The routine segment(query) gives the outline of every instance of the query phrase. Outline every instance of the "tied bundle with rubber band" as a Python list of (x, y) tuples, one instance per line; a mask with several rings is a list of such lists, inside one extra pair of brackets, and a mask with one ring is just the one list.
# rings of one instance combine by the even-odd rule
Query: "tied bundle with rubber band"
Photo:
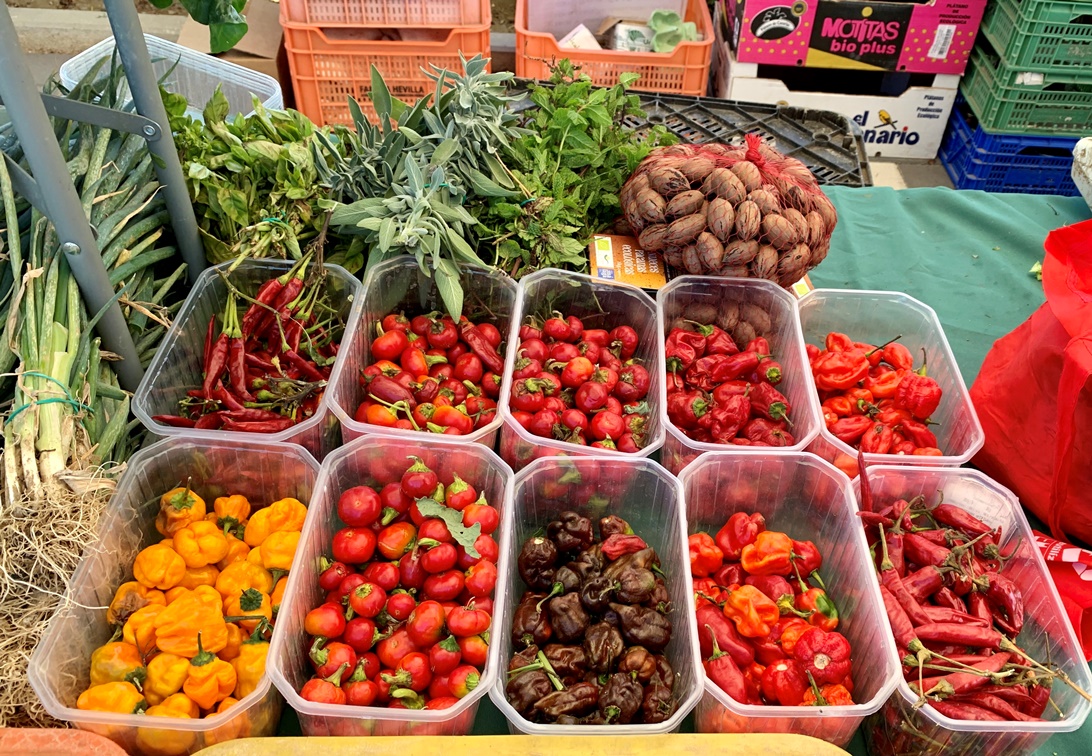
[(780, 154), (755, 134), (746, 135), (746, 145), (678, 145), (654, 150), (640, 165), (621, 190), (620, 199), (625, 218), (644, 250), (661, 252), (669, 265), (693, 274), (764, 278), (789, 287), (823, 260), (829, 251), (831, 235), (837, 222), (837, 213), (808, 168), (801, 161)]

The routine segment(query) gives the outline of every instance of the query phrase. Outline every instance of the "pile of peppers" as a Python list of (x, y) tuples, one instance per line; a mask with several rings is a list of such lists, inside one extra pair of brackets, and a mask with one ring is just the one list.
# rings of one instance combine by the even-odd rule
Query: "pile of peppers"
[[(242, 494), (215, 498), (211, 509), (193, 489), (179, 487), (162, 494), (155, 526), (164, 539), (140, 551), (133, 564), (133, 580), (119, 586), (106, 612), (107, 621), (118, 630), (117, 637), (94, 651), (90, 660), (90, 686), (77, 699), (77, 709), (191, 719), (223, 713), (257, 689), (264, 674), (274, 618), (280, 606), (307, 509), (297, 499), (285, 498), (257, 510)], [(187, 754), (195, 742), (196, 733), (140, 728), (135, 741), (140, 752), (148, 754)], [(205, 735), (205, 745), (250, 735), (252, 722), (241, 716)]]
[(434, 313), (409, 318), (403, 313), (390, 313), (376, 326), (377, 334), (370, 347), (372, 363), (363, 370), (359, 380), (366, 394), (355, 413), (356, 421), (380, 426), (453, 435), (466, 435), (487, 425), (495, 419), (504, 363), (501, 332), (492, 324), (485, 321), (474, 325), (464, 315), (457, 324), (450, 316)]
[(599, 539), (591, 519), (567, 510), (547, 525), (544, 533), (527, 539), (520, 550), (517, 567), (527, 588), (514, 611), (511, 632), (514, 653), (508, 667), (506, 697), (520, 715), (534, 722), (568, 725), (581, 724), (652, 724), (668, 720), (678, 708), (675, 694), (676, 674), (664, 652), (672, 636), (671, 601), (655, 551), (636, 535), (626, 521), (614, 515), (599, 520)]
[(672, 328), (666, 339), (667, 412), (672, 424), (690, 438), (700, 442), (749, 446), (790, 447), (796, 442), (790, 430), (792, 408), (788, 400), (776, 387), (783, 378), (782, 366), (772, 356), (769, 341), (763, 337), (755, 337), (741, 350), (729, 334), (716, 325), (684, 322), (694, 330), (678, 326)]
[(332, 561), (324, 558), (317, 582), (325, 595), (322, 603), (309, 611), (304, 620), (313, 677), (302, 685), (300, 695), (305, 700), (326, 704), (429, 710), (449, 709), (478, 686), (487, 655), (499, 548), (493, 536), (499, 524), (499, 513), (473, 485), (454, 474), (445, 482), (419, 458), (395, 456), (378, 460), (371, 471), (373, 485), (359, 485), (343, 491), (336, 507), (342, 527), (331, 538)]
[(943, 392), (936, 380), (926, 374), (926, 363), (915, 371), (911, 352), (896, 340), (877, 346), (854, 341), (844, 333), (832, 332), (825, 337), (825, 349), (809, 344), (807, 350), (812, 372), (822, 405), (823, 418), (828, 431), (841, 441), (866, 453), (929, 456), (941, 456), (937, 438), (929, 428), (929, 419), (939, 406)]
[[(923, 704), (950, 718), (977, 721), (1039, 721), (1049, 704), (1051, 688), (1056, 678), (1073, 685), (1063, 671), (1030, 657), (1016, 642), (1025, 624), (1025, 606), (1021, 589), (1005, 572), (1009, 561), (1019, 552), (1019, 543), (1006, 552), (999, 546), (1002, 533), (955, 504), (945, 502), (929, 507), (922, 496), (897, 500), (875, 510), (866, 472), (861, 473), (861, 518), (876, 557), (880, 591), (902, 661), (904, 678)], [(881, 754), (936, 754), (948, 752), (938, 733), (925, 734), (893, 704), (888, 704), (868, 735), (872, 741), (870, 752)]]
[[(180, 403), (178, 415), (159, 415), (153, 419), (166, 425), (204, 430), (221, 430), (258, 433), (279, 433), (315, 415), (334, 364), (344, 327), (337, 309), (327, 301), (324, 266), (309, 266), (309, 254), (282, 276), (264, 281), (252, 298), (238, 289), (224, 276), (230, 293), (220, 319), (218, 336), (216, 314), (208, 322), (203, 353), (203, 386), (190, 390)], [(250, 303), (240, 319), (239, 304)]]
[(763, 515), (739, 512), (732, 515), (715, 535), (700, 531), (689, 536), (688, 542), (701, 650), (707, 677), (736, 701), (751, 705), (812, 706), (852, 705), (851, 648), (848, 640), (838, 631), (839, 614), (818, 573), (823, 559), (813, 541), (796, 541), (783, 532), (767, 530)]

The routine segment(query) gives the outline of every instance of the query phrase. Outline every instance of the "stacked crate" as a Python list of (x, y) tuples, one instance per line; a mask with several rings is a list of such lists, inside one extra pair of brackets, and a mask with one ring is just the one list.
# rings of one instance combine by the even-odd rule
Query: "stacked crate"
[(376, 119), (370, 99), (372, 65), (381, 73), (392, 95), (410, 103), (433, 91), (436, 84), (425, 75), (434, 68), (462, 71), (461, 55), (467, 59), (479, 54), (490, 57), (491, 10), (489, 0), (282, 0), (280, 17), (298, 109), (318, 124), (352, 124), (347, 98), (354, 97), (367, 117)]
[[(962, 123), (953, 116), (941, 156), (959, 188), (987, 188), (976, 186), (987, 172), (995, 176), (1010, 174), (1005, 187), (991, 190), (1076, 194), (1076, 188), (1068, 177), (1070, 161), (1055, 159), (1074, 146), (1076, 139), (1092, 132), (1092, 23), (1092, 2), (1069, 0), (991, 0), (960, 89), (969, 107)], [(1040, 174), (1030, 170), (1035, 164), (1025, 159), (1041, 153)], [(968, 144), (974, 157), (969, 163), (963, 155)], [(1014, 155), (1025, 160), (1022, 166), (1013, 162)], [(972, 116), (978, 127), (966, 120)]]

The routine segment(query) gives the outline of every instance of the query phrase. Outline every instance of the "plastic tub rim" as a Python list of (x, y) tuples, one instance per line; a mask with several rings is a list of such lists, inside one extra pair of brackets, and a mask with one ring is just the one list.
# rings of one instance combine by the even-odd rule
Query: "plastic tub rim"
[[(959, 720), (950, 718), (931, 707), (924, 715), (947, 729), (964, 733), (1014, 733), (1051, 734), (1077, 731), (1083, 726), (1092, 708), (1092, 703), (1081, 698), (1077, 710), (1069, 713), (1067, 719), (1037, 721), (1033, 722), (1005, 721), (976, 722), (972, 720)], [(1014, 525), (1033, 544), (1032, 532), (1019, 500), (1009, 489), (978, 470), (967, 468), (943, 468), (886, 464), (869, 466), (869, 474), (889, 472), (898, 475), (917, 473), (931, 475), (942, 474), (959, 475), (973, 480), (1008, 501), (1014, 514)], [(1041, 579), (1039, 587), (1050, 594), (1051, 602), (1063, 619), (1061, 623), (1064, 632), (1062, 640), (1072, 658), (1083, 660), (1068, 672), (1075, 684), (1087, 691), (1092, 689), (1092, 677), (1075, 633), (1068, 619), (1059, 594), (1038, 548), (1032, 546), (1032, 560)], [(910, 705), (918, 700), (904, 680), (900, 678), (893, 689)], [(854, 484), (855, 491), (859, 489), (859, 478)], [(923, 706), (918, 713), (925, 711)]]
[[(439, 440), (446, 444), (479, 443), (491, 433), (498, 432), (504, 423), (499, 408), (491, 422), (469, 434), (459, 436), (396, 428), (387, 428), (358, 421), (338, 402), (332, 400), (329, 406), (330, 410), (338, 419), (344, 436), (344, 429), (363, 435), (379, 434), (381, 428), (382, 434), (406, 439), (425, 438)], [(361, 286), (360, 301), (360, 314), (358, 319), (357, 328), (362, 328), (364, 319), (363, 303), (368, 291), (374, 284), (373, 279), (388, 268), (405, 267), (412, 266), (416, 270), (418, 265), (414, 257), (401, 255), (381, 262), (366, 274)], [(513, 320), (506, 341), (506, 352), (512, 345), (512, 339), (518, 336), (518, 322), (514, 318), (518, 301), (518, 283), (509, 277), (497, 278), (508, 282), (504, 285), (514, 288)], [(487, 272), (493, 269), (466, 263), (466, 267)], [(505, 355), (505, 366), (509, 363)], [(363, 338), (371, 338), (366, 333)], [(356, 375), (350, 378), (356, 381)], [(512, 324), (517, 324), (513, 329)]]
[[(228, 710), (198, 719), (164, 717), (152, 719), (140, 714), (123, 714), (79, 709), (62, 705), (52, 693), (49, 685), (38, 677), (39, 655), (49, 639), (61, 630), (57, 620), (64, 610), (71, 589), (70, 587), (31, 656), (27, 667), (28, 681), (49, 714), (57, 719), (80, 726), (83, 722), (107, 726), (205, 733), (250, 710), (265, 699), (273, 682), (268, 667), (257, 688)], [(254, 447), (270, 445), (261, 442), (247, 439), (239, 439), (228, 443), (227, 439), (192, 434), (164, 438), (137, 451), (129, 460), (126, 475), (139, 468), (146, 458), (158, 453), (162, 447), (184, 444)], [(95, 542), (87, 546), (68, 585), (78, 585), (91, 568), (92, 557), (100, 556), (97, 537)], [(320, 472), (320, 465), (305, 447), (294, 443), (278, 442), (286, 451), (298, 455), (303, 463), (314, 471), (316, 491)], [(274, 622), (270, 640), (270, 652), (282, 632), (278, 633), (278, 624)], [(116, 494), (116, 490), (106, 507), (110, 507)], [(253, 447), (254, 454), (265, 451)]]
[[(963, 453), (958, 455), (947, 454), (933, 457), (913, 457), (913, 461), (924, 467), (938, 468), (943, 467), (958, 467), (969, 462), (982, 447), (985, 441), (984, 432), (968, 390), (939, 318), (932, 307), (904, 292), (871, 289), (863, 290), (854, 289), (816, 288), (801, 297), (798, 304), (803, 332), (804, 305), (812, 300), (827, 296), (857, 299), (878, 297), (890, 299), (896, 297), (902, 300), (902, 304), (924, 316), (936, 327), (939, 348), (946, 361), (950, 364), (960, 392), (960, 400), (965, 403), (974, 436), (973, 441)], [(840, 452), (857, 460), (859, 451), (838, 439), (822, 425), (817, 436)], [(886, 464), (894, 464), (899, 467), (906, 467), (891, 461), (899, 459), (900, 455), (864, 453), (864, 461), (869, 467)], [(818, 399), (818, 391), (810, 370), (806, 376), (814, 396)]]
[[(802, 329), (797, 298), (773, 282), (763, 279), (739, 279), (687, 274), (675, 277), (656, 293), (659, 349), (664, 354), (666, 349), (666, 322), (663, 311), (661, 297), (677, 288), (698, 283), (715, 283), (721, 281), (746, 282), (746, 286), (756, 286), (760, 289), (769, 289), (771, 294), (783, 299), (790, 305), (793, 324), (800, 340), (798, 345), (802, 367), (809, 365)], [(722, 451), (731, 445), (693, 440), (681, 432), (667, 415), (667, 380), (661, 382), (660, 393), (660, 420), (665, 431), (684, 446), (699, 450), (699, 454)], [(816, 439), (821, 431), (821, 412), (814, 384), (805, 382), (807, 393), (807, 409), (816, 420), (815, 429), (792, 446), (780, 447), (759, 447), (764, 449), (775, 448), (788, 452), (802, 452)], [(810, 370), (803, 371), (810, 376)]]
[[(637, 453), (629, 453), (617, 450), (604, 449), (541, 438), (530, 433), (516, 421), (509, 406), (517, 349), (510, 350), (505, 362), (505, 369), (498, 400), (498, 409), (504, 425), (518, 436), (520, 441), (528, 445), (570, 451), (582, 457), (601, 456), (612, 459), (646, 459), (663, 445), (666, 434), (665, 425), (660, 421), (656, 434)], [(633, 285), (620, 282), (611, 282), (588, 275), (554, 268), (544, 268), (520, 279), (516, 302), (512, 317), (511, 345), (516, 345), (520, 326), (523, 319), (526, 296), (526, 282), (536, 282), (541, 279), (558, 276), (574, 279), (583, 284), (604, 287), (615, 287), (636, 295), (650, 305), (654, 324), (656, 320), (656, 301), (640, 288)], [(657, 356), (663, 356), (663, 339), (658, 335), (655, 347)], [(660, 363), (658, 358), (653, 369), (660, 370)], [(595, 448), (595, 454), (584, 451)], [(661, 390), (655, 400), (660, 401)], [(660, 411), (657, 407), (656, 413), (659, 420)], [(543, 441), (554, 441), (547, 445)]]
[[(683, 721), (699, 703), (704, 691), (701, 684), (697, 684), (685, 700), (681, 701), (675, 713), (662, 723), (625, 725), (571, 725), (541, 724), (529, 722), (512, 707), (505, 695), (505, 680), (502, 675), (489, 689), (489, 696), (509, 725), (528, 735), (583, 734), (598, 736), (619, 736), (645, 734), (644, 730), (653, 728), (661, 732), (673, 732), (681, 726)], [(678, 505), (678, 522), (682, 544), (686, 542), (688, 526), (686, 518), (684, 491), (681, 480), (657, 462), (647, 457), (630, 455), (622, 459), (628, 464), (647, 469), (675, 489)], [(556, 458), (542, 457), (531, 461), (512, 478), (513, 505), (507, 516), (514, 522), (515, 512), (514, 491), (540, 468), (556, 462)], [(696, 632), (691, 632), (688, 658), (693, 665), (692, 673), (696, 683), (704, 681), (704, 670), (701, 663), (700, 649)], [(685, 591), (686, 605), (675, 609), (685, 611), (693, 629), (696, 622), (696, 611), (692, 591)], [(597, 454), (578, 456), (577, 463), (586, 460), (600, 463), (621, 461), (617, 455)], [(508, 632), (507, 614), (515, 596), (506, 596), (501, 607), (503, 615), (501, 628)], [(684, 573), (674, 579), (692, 580), (688, 561)], [(559, 732), (557, 728), (575, 728), (575, 732)]]
[[(437, 710), (391, 709), (387, 707), (316, 703), (302, 699), (281, 668), (281, 660), (286, 655), (282, 649), (288, 642), (282, 635), (271, 640), (268, 654), (267, 675), (292, 709), (300, 715), (327, 718), (435, 723), (454, 719), (479, 702), (493, 684), (493, 678), (498, 677), (499, 645), (491, 643), (478, 686), (450, 708)], [(315, 491), (322, 491), (330, 481), (334, 464), (355, 454), (359, 448), (379, 442), (406, 442), (406, 437), (380, 432), (360, 437), (334, 450), (324, 459), (314, 486)], [(480, 444), (474, 444), (467, 447), (498, 467), (505, 480), (503, 496), (510, 503), (513, 487), (513, 476), (510, 466), (492, 450)], [(507, 511), (498, 528), (504, 528), (497, 539), (500, 557), (497, 563), (498, 576), (506, 574), (508, 567), (507, 547), (510, 536), (511, 511)], [(281, 609), (286, 615), (298, 598), (300, 581), (305, 570), (297, 569), (289, 573)], [(318, 525), (318, 517), (307, 517), (299, 542), (305, 543)], [(495, 609), (491, 626), (503, 621), (498, 609), (503, 608), (497, 600), (494, 590)], [(418, 433), (410, 439), (429, 445), (433, 440)], [(442, 449), (445, 444), (434, 444)]]
[[(152, 390), (152, 377), (162, 370), (168, 351), (162, 347), (157, 350), (133, 396), (132, 411), (146, 429), (157, 436), (172, 437), (201, 435), (207, 438), (217, 438), (227, 440), (246, 440), (260, 442), (297, 444), (292, 439), (312, 429), (326, 420), (325, 416), (334, 404), (329, 393), (341, 378), (345, 361), (339, 359), (335, 360), (327, 385), (312, 417), (277, 433), (263, 434), (209, 429), (199, 430), (157, 424), (145, 410), (143, 401)], [(363, 289), (360, 281), (341, 266), (330, 263), (323, 263), (325, 268), (344, 275), (353, 297), (345, 324), (342, 341), (357, 328), (362, 314)], [(191, 293), (232, 265), (232, 260), (205, 269), (190, 289)], [(261, 258), (246, 261), (241, 265), (273, 265), (286, 271), (297, 261)], [(188, 297), (179, 313), (189, 315), (192, 308)]]

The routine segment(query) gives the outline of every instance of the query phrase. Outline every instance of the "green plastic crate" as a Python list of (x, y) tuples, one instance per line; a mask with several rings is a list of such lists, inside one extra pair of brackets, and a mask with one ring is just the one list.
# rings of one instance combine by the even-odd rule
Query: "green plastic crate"
[(983, 127), (994, 132), (1016, 134), (1038, 134), (1062, 136), (1084, 136), (1092, 126), (1092, 77), (1079, 77), (1060, 75), (1042, 74), (1042, 83), (1015, 85), (1019, 72), (1006, 66), (987, 52), (980, 44), (973, 49), (960, 89)]
[(1041, 72), (1086, 70), (1092, 77), (1092, 2), (1077, 2), (1057, 0), (990, 0), (981, 28), (983, 34), (1008, 64), (1022, 69)]

